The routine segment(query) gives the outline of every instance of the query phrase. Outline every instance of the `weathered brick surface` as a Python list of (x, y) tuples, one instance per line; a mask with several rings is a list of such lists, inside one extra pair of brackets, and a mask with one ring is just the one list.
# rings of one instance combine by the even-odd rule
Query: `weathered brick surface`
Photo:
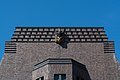
[[(28, 63), (30, 63), (26, 61), (31, 61), (32, 64), (36, 64), (48, 58), (71, 58), (85, 65), (86, 65), (87, 68), (91, 78), (93, 80), (99, 79), (100, 80), (105, 80), (103, 79), (105, 67), (104, 58), (104, 49), (102, 47), (104, 46), (103, 43), (72, 43), (68, 44), (68, 48), (66, 49), (62, 48), (62, 47), (55, 43), (19, 43), (17, 44), (19, 49), (17, 49), (17, 53), (19, 54), (23, 54), (21, 55), (26, 57), (21, 59), (19, 56), (17, 59), (22, 62), (24, 62), (24, 64)], [(27, 59), (30, 57), (29, 54), (30, 56), (31, 54), (31, 59)]]

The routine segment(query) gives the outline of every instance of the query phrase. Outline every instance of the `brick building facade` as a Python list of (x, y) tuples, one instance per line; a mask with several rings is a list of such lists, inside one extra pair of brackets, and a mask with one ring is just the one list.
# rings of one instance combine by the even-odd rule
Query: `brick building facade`
[(0, 80), (120, 80), (119, 75), (120, 77), (120, 70), (118, 61), (116, 59), (114, 47), (114, 43), (113, 41), (109, 41), (103, 27), (16, 27), (16, 29), (11, 40), (12, 41), (6, 41), (5, 48), (5, 52), (0, 67)]

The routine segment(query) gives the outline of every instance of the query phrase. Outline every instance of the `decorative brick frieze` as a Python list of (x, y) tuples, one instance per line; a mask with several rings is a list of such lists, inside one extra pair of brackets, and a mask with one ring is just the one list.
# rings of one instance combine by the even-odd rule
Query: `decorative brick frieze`
[[(107, 39), (108, 39), (106, 35), (103, 27), (68, 27), (70, 28), (66, 27), (50, 27), (52, 28), (47, 27), (43, 28), (39, 27), (17, 27), (16, 30), (13, 35), (12, 40), (14, 42), (33, 42), (31, 41), (38, 42), (44, 42), (42, 41), (49, 42), (53, 42), (53, 40), (50, 40), (55, 38), (55, 31), (58, 30), (64, 31), (64, 34), (68, 37), (66, 38), (73, 39), (68, 41), (72, 42), (94, 42), (94, 41), (98, 42), (107, 41)], [(42, 39), (44, 40), (39, 40)]]

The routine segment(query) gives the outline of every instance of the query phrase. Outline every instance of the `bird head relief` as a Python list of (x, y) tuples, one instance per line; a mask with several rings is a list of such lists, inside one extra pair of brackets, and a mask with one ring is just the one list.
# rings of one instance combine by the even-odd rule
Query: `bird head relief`
[(55, 32), (55, 42), (58, 44), (60, 44), (64, 42), (64, 32), (59, 30)]

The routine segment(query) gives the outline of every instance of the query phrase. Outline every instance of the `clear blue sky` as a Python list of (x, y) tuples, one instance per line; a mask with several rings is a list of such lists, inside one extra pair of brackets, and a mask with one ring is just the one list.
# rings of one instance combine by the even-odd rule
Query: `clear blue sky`
[(16, 26), (88, 26), (86, 27), (93, 26), (101, 26), (105, 27), (106, 32), (109, 38), (109, 40), (114, 40), (115, 42), (115, 49), (117, 57), (119, 60), (120, 62), (120, 0), (0, 0), (0, 59), (2, 58), (4, 51), (5, 41), (7, 41), (11, 38)]

